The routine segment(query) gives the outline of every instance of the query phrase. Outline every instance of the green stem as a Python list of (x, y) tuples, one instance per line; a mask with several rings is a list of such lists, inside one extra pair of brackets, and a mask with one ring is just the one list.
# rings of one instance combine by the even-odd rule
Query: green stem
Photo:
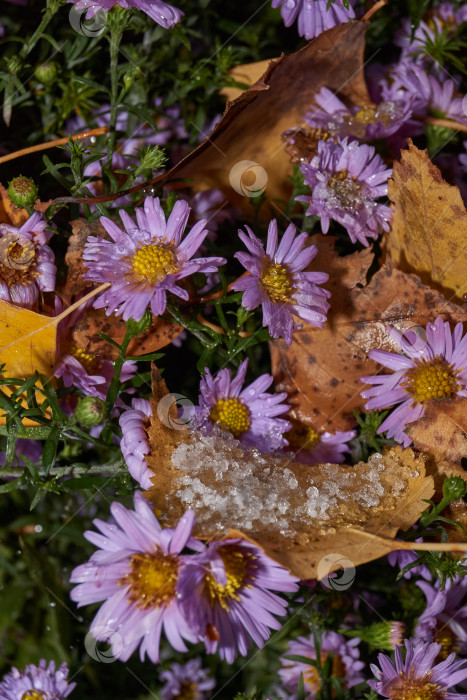
[(30, 39), (25, 42), (19, 54), (19, 59), (25, 59), (35, 46), (41, 37), (45, 29), (59, 9), (65, 2), (65, 0), (51, 0), (48, 4), (41, 21), (37, 28), (34, 32)]
[(114, 405), (119, 392), (121, 382), (120, 377), (122, 368), (125, 361), (126, 352), (131, 341), (137, 334), (128, 326), (127, 326), (124, 338), (119, 350), (119, 355), (114, 366), (114, 375), (111, 381), (105, 403), (105, 408), (107, 415), (109, 414)]
[[(108, 464), (90, 466), (90, 467), (71, 466), (64, 472), (67, 476), (82, 475), (111, 474), (124, 473), (128, 473), (128, 468), (122, 459), (117, 462)], [(0, 478), (20, 478), (24, 473), (24, 467), (19, 467), (19, 468), (0, 471)], [(63, 472), (63, 467), (52, 467), (49, 472), (49, 475), (57, 475)]]
[(110, 65), (111, 87), (111, 106), (109, 128), (108, 145), (107, 149), (108, 153), (108, 162), (110, 170), (112, 165), (112, 159), (116, 144), (116, 127), (118, 112), (118, 58), (120, 43), (122, 38), (124, 26), (116, 22), (114, 17), (110, 24)]

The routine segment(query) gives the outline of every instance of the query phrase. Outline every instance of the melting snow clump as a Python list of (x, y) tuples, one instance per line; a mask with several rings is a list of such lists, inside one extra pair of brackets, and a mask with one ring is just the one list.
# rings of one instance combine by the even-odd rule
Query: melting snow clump
[[(385, 490), (380, 477), (386, 468), (380, 454), (371, 455), (364, 471), (329, 464), (312, 467), (301, 465), (300, 483), (291, 469), (287, 458), (261, 453), (254, 449), (247, 450), (231, 435), (216, 428), (208, 435), (193, 430), (191, 440), (178, 446), (172, 454), (172, 466), (182, 472), (176, 480), (176, 496), (183, 506), (196, 509), (198, 522), (221, 531), (230, 528), (253, 530), (259, 525), (283, 532), (292, 532), (290, 526), (293, 521), (314, 525), (330, 523), (349, 502), (364, 508), (378, 507)], [(392, 496), (397, 496), (406, 485), (406, 479), (392, 476)]]

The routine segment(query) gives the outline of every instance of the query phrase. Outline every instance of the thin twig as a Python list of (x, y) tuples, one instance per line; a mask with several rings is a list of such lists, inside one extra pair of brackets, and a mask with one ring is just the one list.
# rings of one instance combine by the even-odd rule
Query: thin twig
[(424, 123), (432, 125), (446, 128), (454, 130), (459, 131), (467, 132), (467, 124), (462, 123), (455, 120), (448, 119), (444, 119), (426, 116), (428, 117), (418, 120)]
[(387, 0), (378, 0), (372, 8), (362, 17), (362, 21), (369, 21), (373, 16), (378, 11), (387, 4)]
[[(4, 156), (0, 157), (0, 164), (17, 158), (26, 155), (58, 146), (67, 144), (69, 140), (69, 136), (64, 138), (56, 139), (52, 141), (45, 142), (23, 149), (11, 153)], [(79, 133), (70, 137), (74, 140), (81, 140), (93, 136), (97, 136), (105, 134), (109, 131), (108, 127), (104, 126)]]

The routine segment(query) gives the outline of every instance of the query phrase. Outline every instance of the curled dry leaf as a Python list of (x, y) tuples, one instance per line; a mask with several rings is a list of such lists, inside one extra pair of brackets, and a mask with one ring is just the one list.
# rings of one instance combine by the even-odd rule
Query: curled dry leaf
[(389, 195), (394, 213), (392, 229), (385, 237), (386, 248), (399, 269), (417, 273), (425, 284), (434, 284), (450, 296), (455, 295), (460, 299), (467, 290), (467, 213), (459, 189), (444, 181), (440, 171), (431, 161), (426, 150), (419, 150), (409, 141), (409, 150), (402, 151), (400, 162), (394, 162), (393, 178), (389, 182)]
[(272, 370), (277, 390), (286, 391), (296, 419), (312, 424), (315, 430), (347, 430), (353, 421), (352, 411), (362, 409), (365, 401), (359, 396), (364, 386), (360, 381), (360, 377), (374, 374), (382, 368), (367, 357), (369, 350), (375, 348), (397, 352), (398, 348), (391, 340), (385, 330), (387, 325), (393, 325), (402, 331), (411, 328), (423, 327), (439, 315), (452, 323), (467, 321), (467, 313), (456, 304), (450, 303), (438, 292), (422, 284), (418, 277), (395, 269), (389, 259), (367, 284), (366, 279), (373, 257), (368, 249), (341, 258), (335, 255), (333, 238), (316, 235), (311, 241), (318, 246), (318, 254), (313, 262), (313, 269), (325, 270), (331, 276), (325, 286), (331, 291), (331, 306), (325, 328), (321, 329), (306, 325), (295, 333), (290, 347), (281, 340), (271, 343)]
[[(289, 157), (280, 138), (284, 131), (303, 125), (303, 115), (312, 102), (315, 95), (324, 85), (352, 104), (365, 104), (370, 102), (363, 74), (364, 36), (368, 24), (358, 21), (333, 27), (321, 34), (298, 52), (272, 60), (265, 70), (265, 62), (238, 67), (233, 76), (241, 82), (257, 81), (228, 104), (223, 117), (206, 140), (167, 174), (167, 179), (189, 178), (193, 180), (195, 189), (200, 190), (212, 187), (221, 188), (231, 203), (245, 207), (249, 206), (249, 197), (237, 193), (252, 183), (243, 182), (241, 173), (235, 172), (233, 185), (230, 179), (231, 168), (243, 161), (250, 161), (264, 169), (267, 179), (264, 194), (269, 200), (279, 199), (287, 200), (292, 189), (288, 178), (292, 173)], [(258, 175), (246, 166), (242, 169), (245, 175)], [(238, 93), (228, 93), (231, 98)]]
[[(114, 314), (107, 316), (104, 309), (87, 309), (73, 328), (73, 339), (79, 347), (92, 354), (110, 360), (115, 360), (119, 350), (98, 335), (102, 331), (118, 343), (122, 343), (125, 333), (125, 322)], [(92, 283), (86, 282), (83, 278), (85, 270), (82, 259), (82, 251), (89, 235), (107, 237), (105, 230), (99, 222), (88, 222), (82, 218), (72, 222), (72, 231), (65, 259), (68, 268), (66, 281), (60, 294), (70, 303), (77, 296), (92, 287)], [(151, 327), (142, 335), (132, 341), (128, 349), (128, 356), (147, 354), (161, 349), (177, 338), (183, 330), (183, 326), (158, 318), (154, 318)]]
[[(425, 475), (423, 457), (397, 447), (382, 455), (375, 455), (368, 461), (349, 468), (331, 464), (308, 466), (287, 459), (246, 450), (231, 436), (222, 433), (203, 436), (200, 432), (177, 429), (175, 405), (165, 398), (167, 391), (160, 377), (154, 372), (153, 416), (149, 430), (151, 453), (146, 459), (154, 474), (154, 486), (145, 494), (170, 525), (190, 506), (195, 508), (197, 523), (196, 535), (208, 539), (237, 535), (255, 542), (269, 556), (302, 579), (321, 577), (342, 566), (342, 560), (349, 559), (354, 566), (374, 559), (399, 546), (391, 541), (400, 528), (406, 529), (415, 523), (426, 506), (423, 501), (433, 495), (433, 480)], [(382, 540), (377, 545), (365, 533), (373, 534)]]

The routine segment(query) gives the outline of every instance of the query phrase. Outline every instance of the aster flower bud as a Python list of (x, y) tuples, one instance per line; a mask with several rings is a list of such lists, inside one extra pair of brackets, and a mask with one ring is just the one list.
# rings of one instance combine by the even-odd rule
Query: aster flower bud
[(85, 427), (95, 426), (102, 422), (105, 416), (105, 403), (100, 398), (96, 397), (87, 396), (79, 399), (74, 415), (79, 424)]
[(36, 67), (34, 74), (37, 80), (47, 86), (51, 85), (55, 82), (58, 72), (58, 63), (51, 61), (47, 61)]
[(38, 188), (34, 181), (30, 178), (21, 175), (14, 178), (9, 182), (8, 190), (8, 194), (13, 204), (14, 204), (18, 207), (23, 208), (34, 204), (38, 195)]
[(463, 498), (466, 493), (466, 483), (461, 477), (457, 476), (451, 476), (444, 480), (442, 489), (444, 499), (449, 499), (449, 501), (459, 500), (457, 499)]
[(399, 621), (385, 621), (372, 624), (367, 627), (352, 631), (351, 636), (355, 636), (365, 642), (371, 647), (375, 649), (391, 651), (402, 644), (405, 635), (406, 627), (404, 623)]

